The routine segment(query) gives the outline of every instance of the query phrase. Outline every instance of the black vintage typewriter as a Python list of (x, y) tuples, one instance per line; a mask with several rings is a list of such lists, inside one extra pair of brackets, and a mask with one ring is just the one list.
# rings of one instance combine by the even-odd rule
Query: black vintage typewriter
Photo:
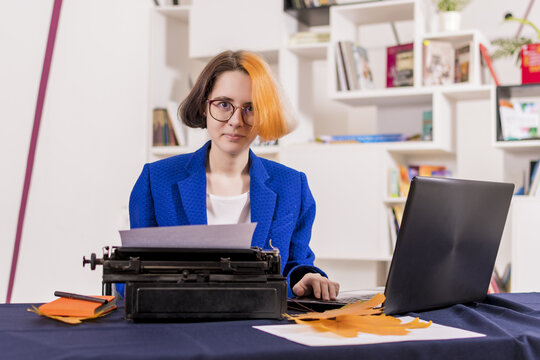
[(103, 265), (103, 294), (111, 294), (113, 283), (125, 283), (125, 318), (136, 321), (141, 321), (185, 319), (244, 319), (267, 318), (279, 319), (286, 310), (287, 302), (287, 280), (280, 274), (280, 256), (278, 251), (265, 251), (259, 248), (243, 249), (204, 249), (103, 247), (103, 259), (97, 258), (94, 252), (89, 259), (83, 258), (83, 266), (89, 263), (93, 271), (97, 265)]

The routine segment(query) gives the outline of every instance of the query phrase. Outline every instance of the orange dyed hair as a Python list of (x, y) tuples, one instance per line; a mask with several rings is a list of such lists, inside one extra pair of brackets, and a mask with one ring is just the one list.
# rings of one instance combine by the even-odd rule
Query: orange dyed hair
[(256, 131), (261, 139), (265, 141), (278, 139), (289, 132), (289, 130), (281, 98), (268, 66), (258, 55), (248, 52), (243, 52), (241, 59), (241, 64), (249, 74), (252, 82), (252, 102), (254, 106)]
[(252, 102), (255, 113), (255, 122), (251, 131), (256, 131), (262, 141), (268, 141), (278, 139), (293, 130), (288, 121), (282, 96), (277, 84), (273, 78), (268, 65), (261, 57), (254, 53), (246, 51), (225, 51), (214, 57), (205, 67), (188, 95), (181, 105), (178, 114), (184, 123), (189, 127), (202, 128), (207, 128), (205, 112), (206, 103), (218, 77), (226, 71), (243, 71), (249, 75), (252, 83)]

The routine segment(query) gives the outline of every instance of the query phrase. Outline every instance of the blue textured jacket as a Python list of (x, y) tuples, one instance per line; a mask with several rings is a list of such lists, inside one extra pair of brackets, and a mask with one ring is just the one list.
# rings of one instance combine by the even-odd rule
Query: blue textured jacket
[[(281, 266), (282, 274), (287, 277), (287, 282), (291, 284), (291, 273), (295, 278), (309, 272), (318, 272), (324, 276), (324, 272), (313, 266), (314, 254), (309, 247), (312, 226), (315, 216), (315, 202), (310, 191), (305, 174), (275, 162), (257, 157), (250, 149), (250, 187), (251, 221), (257, 223), (251, 245), (270, 250), (269, 240), (279, 249), (281, 256)], [(175, 156), (145, 165), (132, 191), (129, 205), (131, 228), (147, 227), (207, 224), (206, 193), (206, 170), (207, 152), (211, 142), (207, 143), (194, 153)], [(293, 295), (289, 285), (288, 296)]]

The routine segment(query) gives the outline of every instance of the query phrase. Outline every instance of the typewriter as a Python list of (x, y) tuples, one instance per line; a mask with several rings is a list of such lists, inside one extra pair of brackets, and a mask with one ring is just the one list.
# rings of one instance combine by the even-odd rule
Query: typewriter
[(280, 271), (280, 256), (278, 250), (266, 251), (256, 247), (248, 249), (201, 249), (113, 247), (103, 247), (103, 258), (98, 258), (94, 252), (89, 259), (83, 258), (83, 267), (88, 263), (93, 271), (97, 265), (103, 265), (103, 294), (111, 295), (113, 283), (125, 283), (125, 318), (134, 321), (149, 321), (191, 319), (250, 319), (263, 318), (280, 319), (287, 308), (287, 283)]

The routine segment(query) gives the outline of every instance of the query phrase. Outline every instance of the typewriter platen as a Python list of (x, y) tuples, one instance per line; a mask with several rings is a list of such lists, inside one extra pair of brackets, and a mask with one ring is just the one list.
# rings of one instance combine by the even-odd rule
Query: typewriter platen
[(97, 265), (103, 265), (103, 294), (111, 294), (112, 283), (125, 283), (125, 318), (137, 321), (184, 319), (239, 319), (270, 318), (279, 319), (286, 310), (287, 302), (287, 280), (280, 274), (280, 256), (278, 251), (264, 251), (259, 248), (243, 249), (197, 249), (104, 247), (101, 260), (93, 253), (90, 259), (83, 258), (83, 266), (89, 263), (93, 271)]

